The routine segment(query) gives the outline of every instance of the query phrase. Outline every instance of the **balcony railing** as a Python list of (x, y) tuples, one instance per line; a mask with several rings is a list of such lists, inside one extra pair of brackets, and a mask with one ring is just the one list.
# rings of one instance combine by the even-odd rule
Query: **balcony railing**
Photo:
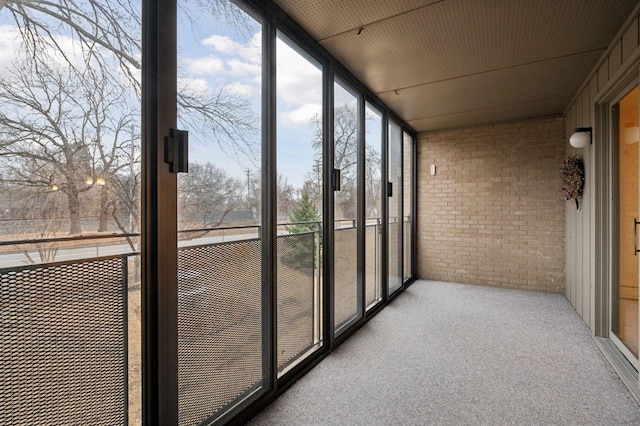
[[(115, 424), (138, 423), (140, 416), (140, 264), (138, 234), (109, 235), (0, 241), (0, 356), (4, 362), (0, 374), (0, 417), (8, 424), (30, 424), (35, 418), (39, 424)], [(178, 334), (180, 424), (194, 424), (223, 411), (263, 384), (262, 355), (262, 254), (260, 225), (180, 231), (178, 247)], [(321, 253), (321, 224), (317, 222), (278, 224), (277, 248), (278, 294), (278, 373), (283, 374), (322, 342)], [(380, 254), (381, 224), (378, 218), (366, 222), (366, 304), (371, 307), (381, 299)], [(355, 232), (355, 220), (336, 221), (335, 233)], [(291, 233), (292, 226), (307, 225), (307, 232)]]

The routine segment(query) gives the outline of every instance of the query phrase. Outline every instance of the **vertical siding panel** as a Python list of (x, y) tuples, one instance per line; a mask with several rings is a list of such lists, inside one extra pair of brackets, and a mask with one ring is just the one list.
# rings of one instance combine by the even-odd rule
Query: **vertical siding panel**
[[(581, 233), (583, 237), (582, 255), (582, 261), (581, 265), (583, 278), (581, 283), (583, 290), (583, 318), (590, 326), (591, 310), (591, 295), (590, 280), (591, 278), (590, 269), (591, 227), (590, 219), (591, 215), (591, 198), (588, 192), (591, 188), (586, 186), (583, 198), (583, 203), (581, 214), (583, 222)], [(591, 122), (590, 106), (591, 98), (588, 84), (583, 91), (583, 115), (581, 125), (584, 127), (591, 127)], [(581, 150), (585, 167), (585, 173), (589, 174), (593, 173), (593, 169), (590, 165), (590, 150), (590, 146)]]
[[(597, 317), (598, 312), (607, 312), (608, 308), (601, 305), (599, 300), (595, 300), (597, 287), (599, 296), (606, 284), (599, 282), (605, 276), (596, 277), (596, 272), (607, 272), (608, 265), (595, 265), (606, 260), (608, 253), (598, 253), (599, 247), (595, 247), (597, 231), (595, 227), (606, 224), (597, 225), (596, 221), (599, 202), (605, 202), (610, 195), (607, 190), (597, 192), (598, 196), (603, 196), (604, 200), (596, 199), (596, 164), (601, 165), (600, 150), (602, 141), (594, 140), (592, 145), (577, 153), (583, 156), (585, 164), (585, 192), (581, 211), (577, 211), (567, 203), (566, 216), (566, 296), (593, 331), (601, 330), (606, 319)], [(574, 127), (592, 127), (596, 132), (595, 96), (606, 87), (613, 88), (614, 83), (622, 83), (622, 70), (630, 70), (640, 62), (637, 58), (640, 48), (640, 3), (613, 40), (609, 44), (610, 48), (602, 59), (591, 71), (592, 76), (590, 80), (584, 82), (584, 89), (577, 93), (565, 116), (567, 141)], [(566, 154), (575, 154), (576, 150), (567, 143)]]
[(627, 60), (632, 54), (638, 46), (638, 20), (636, 19), (625, 33), (623, 37), (622, 52), (622, 56), (623, 62)]
[[(565, 214), (567, 219), (566, 242), (565, 244), (567, 248), (566, 252), (567, 262), (566, 272), (567, 288), (567, 296), (574, 308), (577, 305), (576, 300), (576, 292), (574, 268), (575, 262), (575, 249), (574, 245), (575, 233), (575, 219), (569, 207), (569, 203), (565, 203)], [(570, 136), (574, 127), (575, 122), (574, 118), (576, 113), (576, 106), (574, 102), (566, 119), (566, 137)], [(567, 155), (573, 150), (567, 142)]]
[[(596, 209), (595, 186), (596, 182), (595, 177), (596, 167), (595, 148), (593, 144), (589, 148), (589, 170), (591, 170), (586, 176), (587, 191), (589, 195), (589, 221), (590, 225), (588, 231), (590, 236), (589, 255), (589, 264), (588, 268), (589, 274), (589, 289), (590, 315), (588, 323), (591, 330), (595, 325), (595, 290), (596, 258), (596, 252), (595, 248), (596, 240), (595, 234), (596, 230)], [(597, 75), (594, 75), (589, 86), (589, 97), (590, 101), (589, 106), (589, 121), (590, 125), (594, 130), (592, 133), (592, 138), (595, 136), (595, 98), (598, 91), (598, 86)]]
[[(565, 295), (572, 305), (574, 305), (574, 300), (573, 296), (571, 268), (573, 254), (571, 248), (570, 243), (572, 235), (571, 230), (571, 220), (566, 203), (565, 204), (565, 222), (566, 226), (565, 233), (565, 257), (566, 261), (565, 272)], [(565, 116), (565, 151), (568, 152), (568, 138), (570, 135), (570, 129), (572, 124), (573, 106), (572, 104)]]
[[(574, 265), (576, 276), (575, 275), (576, 293), (576, 306), (578, 313), (582, 316), (584, 316), (583, 306), (584, 308), (583, 300), (584, 296), (583, 291), (583, 240), (584, 236), (582, 231), (583, 229), (583, 216), (582, 211), (576, 209), (575, 204), (571, 208), (575, 217), (575, 235), (576, 233), (575, 243), (576, 261)], [(576, 103), (575, 127), (581, 127), (582, 125), (584, 115), (583, 110), (584, 103), (583, 98), (584, 97), (581, 93)], [(572, 154), (577, 155), (582, 154), (576, 149), (572, 149)]]
[(597, 73), (598, 77), (598, 87), (601, 88), (605, 86), (609, 79), (609, 70), (608, 59), (605, 59), (602, 64)]
[(622, 40), (618, 40), (615, 46), (611, 52), (609, 56), (609, 79), (611, 79), (620, 68), (622, 64)]
[(576, 302), (578, 313), (582, 316), (584, 315), (583, 308), (583, 288), (582, 284), (583, 278), (582, 260), (583, 256), (583, 236), (582, 232), (583, 228), (583, 217), (580, 211), (576, 210), (575, 205), (571, 206), (571, 207), (574, 212), (575, 222), (575, 243), (576, 261), (574, 267), (576, 273), (575, 280), (577, 297), (576, 298)]

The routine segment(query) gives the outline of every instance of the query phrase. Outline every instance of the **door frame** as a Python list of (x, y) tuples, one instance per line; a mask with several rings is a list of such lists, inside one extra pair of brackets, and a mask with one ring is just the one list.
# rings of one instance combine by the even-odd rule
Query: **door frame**
[(173, 0), (142, 1), (142, 118), (141, 169), (142, 173), (141, 200), (141, 262), (142, 282), (141, 286), (142, 336), (142, 398), (143, 424), (178, 424), (178, 369), (177, 290), (177, 240), (177, 175), (169, 172), (168, 164), (164, 163), (164, 140), (169, 134), (169, 129), (176, 126), (177, 91), (175, 83), (177, 72), (177, 2)]
[[(611, 171), (610, 175), (611, 183), (611, 215), (610, 219), (611, 235), (611, 273), (608, 287), (609, 311), (609, 328), (608, 333), (609, 337), (616, 346), (629, 362), (636, 370), (640, 369), (640, 363), (638, 357), (633, 354), (616, 334), (612, 330), (614, 322), (612, 315), (618, 315), (620, 309), (615, 309), (614, 305), (619, 297), (619, 292), (614, 285), (618, 278), (616, 270), (616, 262), (620, 260), (619, 245), (615, 243), (619, 237), (620, 227), (620, 222), (618, 218), (619, 210), (618, 204), (620, 195), (618, 178), (614, 175), (617, 170), (617, 165), (620, 159), (620, 156), (616, 145), (619, 141), (619, 131), (618, 126), (615, 121), (619, 120), (619, 108), (615, 108), (630, 92), (640, 84), (640, 79), (637, 78), (626, 84), (622, 90), (618, 91), (608, 104), (608, 121), (610, 124), (608, 135), (608, 139), (611, 156)], [(635, 319), (640, 323), (640, 316)], [(640, 326), (638, 332), (640, 338)], [(640, 168), (638, 172), (640, 175)]]
[(595, 274), (593, 305), (592, 329), (597, 344), (634, 395), (640, 395), (638, 368), (634, 366), (620, 349), (619, 340), (611, 331), (612, 296), (611, 292), (614, 275), (614, 245), (616, 236), (613, 221), (615, 210), (613, 195), (615, 181), (613, 163), (615, 159), (613, 148), (614, 128), (611, 118), (612, 106), (617, 102), (635, 85), (640, 83), (640, 67), (636, 64), (630, 68), (615, 81), (611, 81), (599, 90), (594, 98), (593, 147), (593, 162), (586, 165), (588, 174), (590, 167), (593, 167), (595, 228), (594, 242), (595, 260), (594, 270)]

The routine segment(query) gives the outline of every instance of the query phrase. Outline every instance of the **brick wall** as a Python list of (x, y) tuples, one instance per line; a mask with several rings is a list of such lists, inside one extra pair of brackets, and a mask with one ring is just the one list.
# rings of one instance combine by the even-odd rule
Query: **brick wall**
[[(565, 285), (564, 229), (565, 225), (565, 202), (559, 192), (560, 182), (559, 167), (564, 155), (564, 118), (546, 118), (509, 123), (418, 134), (418, 231), (417, 270), (418, 278), (555, 292), (563, 292)], [(436, 164), (436, 176), (430, 176), (430, 164)]]

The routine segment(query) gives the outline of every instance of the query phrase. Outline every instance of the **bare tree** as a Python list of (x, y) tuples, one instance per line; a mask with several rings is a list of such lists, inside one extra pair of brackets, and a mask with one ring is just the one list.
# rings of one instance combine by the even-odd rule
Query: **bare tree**
[[(27, 187), (12, 184), (13, 178), (8, 168), (3, 181), (2, 189), (5, 200), (11, 201), (3, 206), (10, 212), (12, 220), (8, 222), (6, 232), (18, 238), (37, 239), (44, 239), (55, 237), (62, 224), (58, 219), (60, 210), (64, 207), (64, 197), (60, 192), (48, 189), (44, 190), (40, 187)], [(24, 261), (29, 264), (54, 262), (58, 251), (58, 243), (45, 242), (41, 242), (18, 245), (16, 247), (24, 257)]]
[(381, 207), (381, 189), (382, 184), (381, 161), (381, 152), (367, 142), (365, 148), (365, 217), (377, 216), (382, 214)]
[[(94, 66), (98, 64), (110, 72), (112, 81), (117, 81), (119, 72), (128, 79), (130, 86), (139, 97), (141, 92), (139, 72), (141, 68), (140, 58), (142, 26), (139, 2), (131, 0), (62, 0), (54, 2), (41, 0), (20, 1), (14, 0), (0, 3), (10, 13), (20, 32), (21, 39), (29, 57), (35, 58), (50, 55), (60, 56), (71, 68), (82, 74), (87, 64)], [(198, 129), (206, 140), (215, 142), (224, 150), (231, 152), (252, 153), (254, 138), (246, 136), (257, 132), (260, 119), (254, 112), (247, 96), (231, 92), (224, 87), (216, 87), (208, 94), (185, 87), (178, 94), (178, 105), (182, 122), (192, 129)], [(179, 7), (195, 28), (198, 17), (204, 14), (223, 17), (226, 23), (240, 33), (248, 31), (250, 17), (230, 0), (184, 0)], [(79, 46), (83, 60), (71, 56), (60, 41), (61, 35), (71, 37)]]
[(197, 163), (191, 163), (189, 173), (179, 175), (179, 185), (180, 189), (178, 198), (181, 229), (196, 228), (212, 228), (220, 226), (225, 220), (227, 215), (242, 205), (242, 193), (244, 186), (242, 181), (229, 175), (222, 169), (210, 163), (203, 164)]
[(282, 216), (281, 220), (288, 221), (293, 208), (296, 204), (295, 193), (295, 188), (290, 184), (285, 176), (278, 175), (277, 180), (277, 196), (278, 216)]
[[(357, 135), (358, 121), (356, 108), (352, 104), (337, 105), (334, 111), (335, 116), (334, 121), (335, 132), (334, 137), (334, 167), (341, 170), (341, 190), (336, 193), (336, 203), (342, 208), (342, 212), (345, 217), (355, 217), (355, 200), (357, 184)], [(365, 137), (365, 186), (366, 214), (368, 215), (376, 209), (380, 215), (381, 167), (379, 149), (366, 142)], [(311, 194), (321, 194), (320, 166), (322, 155), (322, 121), (319, 116), (315, 116), (311, 121), (314, 132), (313, 146), (315, 150), (315, 162), (313, 170), (307, 173), (305, 187)], [(366, 121), (373, 117), (365, 116)]]
[(80, 221), (81, 211), (80, 195), (97, 185), (109, 183), (110, 177), (123, 165), (119, 160), (124, 146), (130, 139), (123, 137), (135, 116), (126, 100), (125, 87), (104, 85), (108, 78), (101, 67), (88, 69), (81, 73), (32, 59), (9, 68), (0, 78), (0, 156), (8, 158), (18, 180), (27, 186), (42, 185), (60, 191), (67, 196), (71, 235), (82, 233)]
[[(340, 169), (340, 177), (341, 189), (336, 194), (336, 203), (340, 206), (343, 216), (355, 218), (356, 214), (357, 165), (358, 153), (358, 119), (356, 106), (349, 104), (335, 106), (334, 115), (334, 168)], [(314, 129), (314, 136), (313, 145), (317, 159), (321, 159), (322, 151), (322, 119), (317, 115), (312, 118), (311, 123)], [(307, 175), (308, 179), (314, 177)]]

